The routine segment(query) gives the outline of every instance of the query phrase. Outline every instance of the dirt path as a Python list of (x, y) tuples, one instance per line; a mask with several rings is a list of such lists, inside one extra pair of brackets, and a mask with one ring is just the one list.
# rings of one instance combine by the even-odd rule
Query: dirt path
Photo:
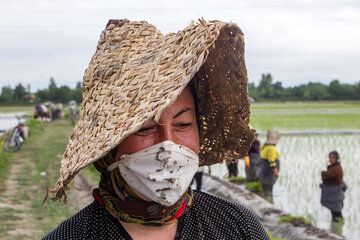
[[(5, 182), (5, 190), (0, 193), (0, 239), (41, 239), (46, 233), (75, 212), (82, 208), (92, 201), (91, 191), (92, 187), (90, 181), (84, 176), (80, 174), (74, 179), (74, 183), (69, 193), (74, 200), (66, 206), (54, 203), (49, 199), (45, 205), (42, 204), (42, 200), (45, 195), (47, 187), (52, 187), (57, 177), (61, 155), (72, 127), (64, 120), (59, 122), (48, 124), (44, 130), (28, 140), (19, 151), (12, 156), (12, 164), (9, 176)], [(59, 130), (64, 131), (64, 134), (59, 134)]]
[(41, 230), (37, 230), (36, 222), (32, 215), (30, 210), (28, 209), (29, 201), (19, 201), (17, 196), (18, 192), (18, 177), (20, 173), (21, 165), (27, 158), (18, 158), (16, 162), (12, 164), (10, 175), (5, 182), (6, 187), (5, 192), (1, 195), (0, 200), (0, 212), (5, 212), (12, 213), (10, 217), (6, 219), (2, 219), (2, 224), (9, 227), (3, 232), (2, 231), (0, 236), (4, 234), (8, 235), (7, 239), (18, 239), (21, 237), (25, 239), (32, 236), (41, 234)]
[[(21, 163), (26, 160), (26, 158), (22, 158), (13, 164), (9, 178), (5, 182), (6, 189), (0, 198), (0, 208), (5, 211), (9, 211), (13, 212), (13, 216), (5, 222), (1, 221), (3, 225), (13, 226), (16, 228), (10, 227), (6, 232), (8, 239), (37, 239), (33, 236), (42, 236), (43, 232), (37, 228), (36, 219), (32, 216), (30, 207), (31, 205), (31, 200), (18, 202), (17, 196), (18, 192), (18, 177), (20, 173)], [(88, 205), (93, 200), (92, 193), (92, 185), (87, 177), (79, 173), (74, 179), (74, 185), (70, 193), (72, 201), (69, 205), (76, 211)]]

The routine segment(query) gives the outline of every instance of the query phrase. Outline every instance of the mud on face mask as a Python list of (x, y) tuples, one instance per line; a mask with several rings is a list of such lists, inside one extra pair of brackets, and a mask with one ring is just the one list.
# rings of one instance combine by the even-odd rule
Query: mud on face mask
[(188, 188), (199, 164), (199, 159), (197, 154), (190, 149), (182, 145), (175, 144), (174, 142), (168, 140), (149, 147), (132, 154), (123, 154), (120, 159), (108, 167), (108, 171), (111, 171), (119, 167), (120, 174), (131, 187), (141, 194), (158, 203), (165, 206), (170, 206), (177, 202)]

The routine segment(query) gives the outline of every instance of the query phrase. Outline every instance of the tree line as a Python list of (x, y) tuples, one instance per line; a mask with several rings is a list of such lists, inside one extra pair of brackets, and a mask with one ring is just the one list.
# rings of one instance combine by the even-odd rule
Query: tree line
[(261, 80), (257, 86), (253, 83), (249, 83), (248, 86), (249, 96), (253, 98), (256, 101), (307, 101), (332, 100), (360, 100), (360, 81), (354, 84), (343, 84), (338, 81), (340, 80), (333, 80), (327, 85), (320, 83), (315, 83), (311, 82), (297, 86), (284, 88), (281, 82), (273, 82), (272, 74), (262, 74)]
[[(312, 82), (293, 87), (283, 87), (281, 82), (273, 82), (272, 74), (262, 74), (260, 82), (257, 86), (253, 83), (249, 82), (248, 86), (249, 96), (258, 101), (307, 101), (330, 100), (360, 100), (360, 82), (353, 84), (343, 84), (336, 80), (331, 81), (329, 85), (327, 85), (320, 83), (312, 83)], [(82, 101), (81, 88), (81, 82), (77, 82), (75, 89), (72, 89), (65, 85), (58, 87), (53, 77), (50, 77), (48, 88), (47, 88), (31, 93), (31, 86), (29, 85), (25, 87), (20, 83), (13, 89), (9, 86), (2, 87), (0, 98), (0, 104), (4, 105), (17, 104), (30, 104), (51, 101), (55, 103), (67, 103), (71, 100), (75, 100), (78, 104)]]
[(77, 82), (75, 89), (71, 89), (71, 88), (65, 85), (58, 87), (53, 77), (50, 77), (48, 88), (38, 90), (34, 93), (31, 93), (31, 87), (29, 84), (26, 88), (20, 83), (13, 89), (9, 86), (2, 87), (0, 98), (0, 104), (4, 105), (19, 104), (27, 104), (40, 103), (50, 101), (56, 103), (67, 103), (71, 100), (75, 100), (77, 103), (81, 103), (82, 99), (81, 90), (81, 82)]

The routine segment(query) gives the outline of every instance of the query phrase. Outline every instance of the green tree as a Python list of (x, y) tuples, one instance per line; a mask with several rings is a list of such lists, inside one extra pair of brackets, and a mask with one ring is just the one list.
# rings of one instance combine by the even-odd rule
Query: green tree
[(356, 83), (354, 87), (355, 95), (355, 99), (360, 100), (360, 81)]
[(341, 99), (342, 94), (343, 96), (343, 91), (342, 86), (341, 86), (339, 81), (337, 80), (333, 80), (329, 85), (328, 90), (329, 94), (329, 98), (332, 100), (336, 100)]
[(287, 98), (287, 94), (286, 90), (283, 87), (281, 82), (278, 81), (273, 84), (272, 85), (272, 99), (279, 100), (285, 100)]
[(300, 85), (300, 86), (293, 87), (288, 89), (289, 95), (291, 100), (298, 100), (303, 98), (304, 92), (304, 85)]
[(262, 74), (260, 82), (258, 87), (260, 90), (265, 89), (269, 89), (271, 87), (273, 78), (272, 78), (271, 74)]
[(2, 87), (2, 89), (0, 97), (0, 103), (8, 104), (12, 102), (13, 98), (13, 89), (9, 86), (4, 86), (6, 87)]
[(273, 84), (272, 86), (272, 81), (273, 79), (271, 75), (272, 74), (262, 74), (262, 76), (258, 87), (259, 91), (260, 98), (273, 99), (274, 99), (276, 94), (275, 93)]
[(326, 99), (327, 95), (327, 93), (326, 86), (320, 83), (312, 83), (310, 82), (307, 86), (308, 101), (309, 100), (322, 100)]
[(256, 101), (259, 100), (259, 94), (257, 89), (255, 85), (255, 83), (249, 83), (248, 86), (248, 92), (249, 96), (256, 100)]
[(70, 101), (72, 97), (71, 90), (68, 86), (62, 86), (58, 89), (57, 90), (58, 94), (57, 99), (57, 101), (65, 103), (65, 102), (69, 102)]
[(44, 102), (49, 100), (49, 91), (46, 89), (42, 90), (38, 90), (36, 93), (36, 101), (39, 102)]
[(72, 100), (75, 100), (78, 104), (82, 102), (82, 90), (81, 92), (82, 86), (80, 80), (79, 83), (78, 81), (74, 90), (72, 90), (72, 95), (71, 93), (72, 97), (71, 96)]
[(57, 86), (54, 78), (52, 76), (49, 81), (50, 81), (48, 88), (48, 95), (49, 99), (48, 100), (55, 102), (59, 101), (60, 95), (59, 90)]
[(14, 90), (13, 97), (14, 102), (19, 103), (24, 102), (24, 98), (26, 94), (26, 90), (22, 85), (20, 82), (15, 88)]

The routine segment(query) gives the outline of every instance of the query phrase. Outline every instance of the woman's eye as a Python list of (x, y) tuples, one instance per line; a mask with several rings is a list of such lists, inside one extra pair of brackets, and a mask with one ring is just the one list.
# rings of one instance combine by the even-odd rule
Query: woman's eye
[(192, 123), (188, 122), (184, 123), (181, 123), (177, 124), (178, 127), (182, 129), (186, 128), (192, 125)]
[(145, 127), (144, 127), (137, 131), (137, 134), (140, 135), (145, 135), (150, 134), (155, 130), (155, 126), (147, 126)]

